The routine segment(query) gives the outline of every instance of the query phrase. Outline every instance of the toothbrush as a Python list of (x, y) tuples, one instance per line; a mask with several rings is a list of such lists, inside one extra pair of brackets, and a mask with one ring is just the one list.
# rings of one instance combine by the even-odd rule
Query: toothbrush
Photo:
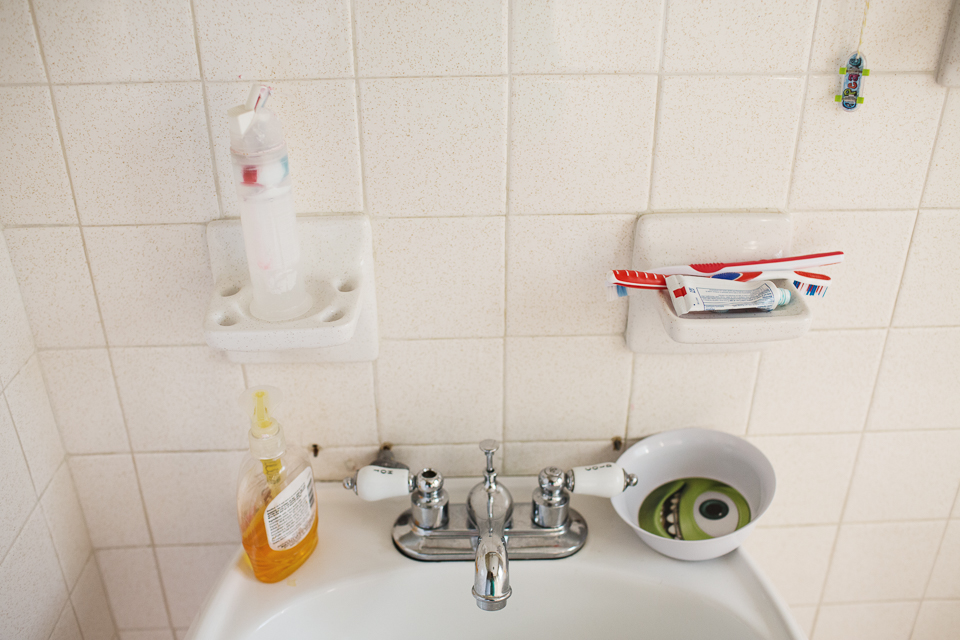
[[(735, 272), (741, 273), (774, 270), (794, 270), (836, 264), (842, 262), (844, 255), (842, 251), (831, 252), (765, 260), (737, 262), (733, 263), (706, 263), (650, 269), (647, 273), (666, 275), (690, 275), (704, 277), (711, 277), (717, 274)], [(747, 269), (754, 266), (763, 267), (759, 269)]]
[[(711, 277), (721, 274), (738, 273), (761, 273), (767, 271), (792, 271), (803, 268), (824, 266), (843, 262), (843, 251), (831, 252), (775, 259), (732, 263), (705, 263), (679, 266), (656, 268), (646, 272), (627, 270), (615, 270), (608, 273), (607, 282), (608, 287), (618, 286), (639, 289), (665, 289), (664, 275), (689, 275), (705, 277)], [(744, 267), (762, 266), (763, 270), (749, 270)], [(757, 278), (754, 276), (745, 280)], [(801, 277), (799, 282), (805, 282)]]
[[(745, 272), (730, 272), (714, 275), (713, 278), (745, 282), (756, 280), (786, 279), (792, 281), (801, 295), (820, 297), (824, 296), (831, 280), (829, 276), (809, 272), (797, 271), (777, 270), (773, 271)], [(606, 285), (609, 300), (613, 300), (633, 293), (638, 290), (666, 290), (665, 276), (653, 273), (623, 270), (610, 272)]]

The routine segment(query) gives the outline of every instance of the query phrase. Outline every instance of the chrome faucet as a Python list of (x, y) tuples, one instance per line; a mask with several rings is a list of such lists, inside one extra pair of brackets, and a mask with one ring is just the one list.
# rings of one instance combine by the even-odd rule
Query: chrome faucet
[(569, 506), (569, 493), (611, 497), (637, 484), (637, 478), (611, 462), (564, 471), (555, 467), (547, 467), (540, 472), (531, 500), (514, 505), (511, 494), (497, 479), (493, 458), (500, 445), (494, 440), (484, 440), (479, 446), (487, 457), (482, 481), (471, 489), (465, 504), (450, 504), (441, 473), (429, 468), (413, 475), (405, 465), (394, 460), (389, 451), (383, 450), (377, 460), (343, 481), (345, 488), (353, 490), (362, 499), (370, 501), (411, 494), (411, 508), (400, 514), (393, 527), (392, 536), (395, 547), (404, 555), (422, 561), (474, 561), (475, 574), (472, 592), (479, 608), (489, 612), (503, 609), (512, 593), (509, 577), (509, 560), (558, 559), (571, 556), (583, 547), (587, 536), (587, 525), (582, 516)]
[(500, 446), (496, 441), (488, 439), (480, 442), (480, 449), (486, 454), (486, 465), (482, 482), (472, 489), (467, 500), (468, 517), (478, 533), (478, 540), (475, 558), (475, 575), (473, 593), (479, 607), (486, 611), (500, 610), (505, 607), (512, 592), (509, 582), (509, 568), (505, 532), (513, 513), (513, 500), (509, 491), (497, 482), (497, 476), (493, 464), (493, 456)]

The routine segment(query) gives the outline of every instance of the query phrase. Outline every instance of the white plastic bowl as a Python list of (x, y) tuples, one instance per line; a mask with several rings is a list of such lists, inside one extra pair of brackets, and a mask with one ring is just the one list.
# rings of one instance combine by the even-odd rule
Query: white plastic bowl
[[(716, 558), (737, 548), (750, 534), (771, 503), (776, 489), (776, 479), (772, 465), (760, 450), (746, 441), (730, 434), (698, 428), (688, 428), (661, 433), (641, 440), (621, 455), (617, 463), (627, 471), (638, 476), (637, 485), (610, 499), (616, 511), (647, 545), (664, 555), (681, 560), (696, 561)], [(749, 505), (752, 517), (749, 524), (729, 534), (708, 540), (687, 541), (664, 538), (641, 529), (638, 524), (638, 515), (641, 504), (648, 494), (667, 482), (691, 477), (702, 477), (724, 482), (739, 491)]]

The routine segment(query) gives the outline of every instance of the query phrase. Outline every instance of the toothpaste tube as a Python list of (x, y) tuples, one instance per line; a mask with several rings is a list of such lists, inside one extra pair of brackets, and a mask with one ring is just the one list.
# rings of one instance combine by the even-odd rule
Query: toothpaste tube
[(672, 275), (665, 278), (668, 294), (678, 315), (701, 311), (723, 311), (739, 309), (758, 309), (769, 311), (786, 304), (791, 300), (791, 294), (788, 289), (778, 288), (772, 281), (750, 282), (738, 282), (719, 279), (677, 275)]

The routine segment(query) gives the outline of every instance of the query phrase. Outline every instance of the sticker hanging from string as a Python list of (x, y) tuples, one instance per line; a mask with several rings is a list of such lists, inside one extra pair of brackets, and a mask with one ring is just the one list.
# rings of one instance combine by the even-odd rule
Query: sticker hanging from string
[(839, 72), (842, 77), (841, 92), (835, 96), (835, 100), (844, 111), (853, 111), (864, 102), (863, 91), (863, 83), (864, 77), (870, 75), (870, 70), (866, 68), (866, 60), (861, 51), (864, 33), (869, 7), (869, 0), (865, 4), (864, 12), (857, 49), (848, 59), (845, 66), (839, 67)]

